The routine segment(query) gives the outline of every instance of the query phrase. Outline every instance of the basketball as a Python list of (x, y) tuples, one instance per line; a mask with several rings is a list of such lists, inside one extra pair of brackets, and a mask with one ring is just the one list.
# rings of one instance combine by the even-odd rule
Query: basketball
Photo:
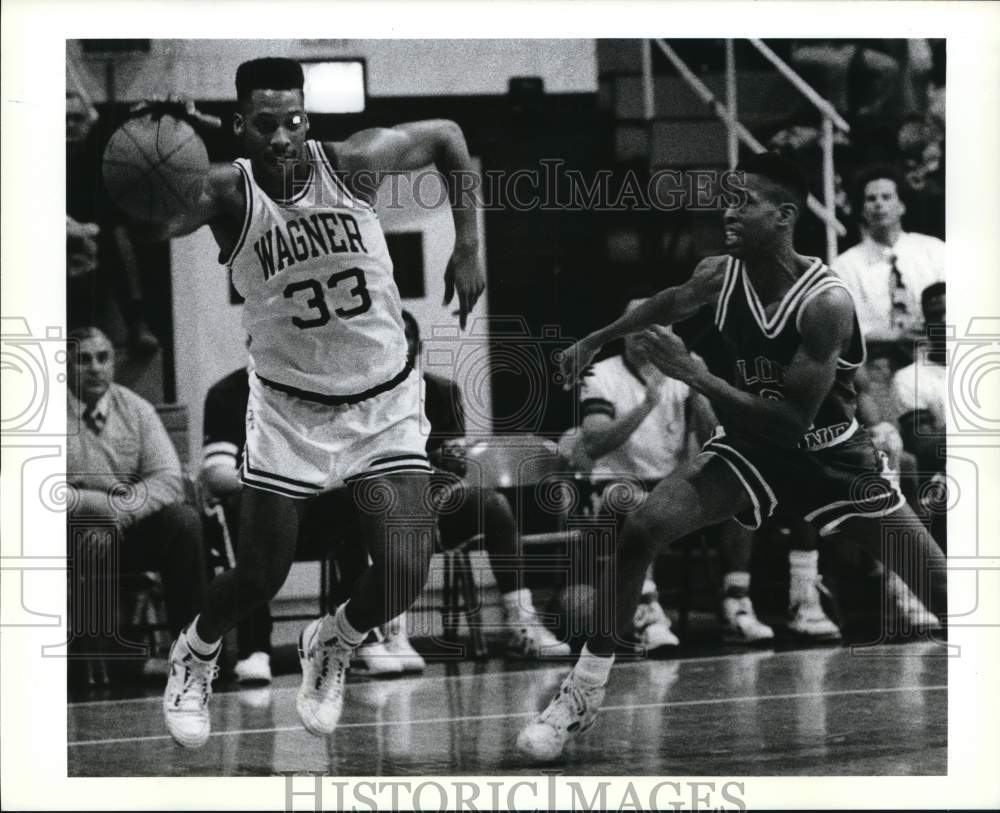
[(162, 221), (187, 209), (199, 193), (201, 180), (209, 169), (207, 150), (202, 140), (188, 122), (167, 114), (155, 116), (148, 114), (128, 121), (112, 134), (103, 156), (103, 180), (111, 199), (131, 216), (144, 221)]

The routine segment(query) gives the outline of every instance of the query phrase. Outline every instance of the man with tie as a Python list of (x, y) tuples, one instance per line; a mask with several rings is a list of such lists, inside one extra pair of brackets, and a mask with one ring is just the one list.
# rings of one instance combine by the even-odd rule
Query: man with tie
[(920, 295), (929, 285), (945, 280), (945, 244), (939, 238), (903, 230), (902, 223), (907, 208), (899, 196), (902, 183), (894, 169), (884, 165), (875, 165), (862, 172), (858, 181), (859, 209), (864, 227), (864, 235), (860, 243), (840, 255), (830, 266), (851, 290), (862, 331), (868, 342), (897, 341), (909, 342), (920, 336), (923, 326)]
[[(175, 449), (153, 405), (114, 380), (114, 348), (105, 334), (96, 327), (83, 327), (69, 333), (67, 368), (67, 473), (68, 493), (67, 554), (75, 590), (81, 590), (80, 577), (93, 568), (110, 577), (101, 584), (87, 584), (86, 590), (117, 590), (115, 575), (121, 572), (159, 571), (163, 576), (168, 622), (175, 634), (199, 607), (207, 578), (203, 548), (201, 520), (195, 508), (186, 503), (180, 464)], [(113, 612), (118, 603), (118, 595), (92, 592), (73, 601), (71, 614)], [(91, 630), (107, 634), (116, 629), (115, 618), (77, 617), (70, 619), (73, 631)]]

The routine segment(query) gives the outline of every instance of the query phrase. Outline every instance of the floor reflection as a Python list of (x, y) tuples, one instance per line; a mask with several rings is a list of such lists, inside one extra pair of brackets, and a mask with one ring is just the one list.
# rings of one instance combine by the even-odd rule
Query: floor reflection
[[(627, 662), (616, 664), (598, 724), (568, 751), (561, 770), (588, 775), (752, 775), (944, 773), (947, 730), (946, 658), (940, 658), (930, 645), (887, 647), (858, 656), (839, 647), (777, 652), (766, 650), (713, 658)], [(494, 663), (457, 663), (428, 676), (349, 681), (341, 726), (330, 738), (314, 738), (301, 728), (293, 705), (298, 684), (293, 675), (281, 678), (272, 686), (217, 694), (213, 700), (213, 737), (201, 751), (181, 750), (164, 735), (158, 698), (70, 706), (70, 739), (82, 742), (68, 752), (71, 775), (263, 775), (317, 771), (337, 776), (538, 774), (539, 766), (525, 765), (512, 748), (518, 729), (557, 692), (569, 664), (510, 670)]]

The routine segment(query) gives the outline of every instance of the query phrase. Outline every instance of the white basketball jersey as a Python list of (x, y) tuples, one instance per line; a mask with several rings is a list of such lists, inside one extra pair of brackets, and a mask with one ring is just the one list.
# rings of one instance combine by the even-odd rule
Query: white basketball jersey
[(242, 324), (251, 338), (250, 352), (253, 368), (261, 380), (275, 382), (283, 387), (326, 396), (353, 396), (383, 384), (404, 370), (407, 351), (399, 294), (393, 278), (393, 267), (377, 215), (371, 206), (353, 196), (336, 176), (319, 142), (308, 140), (305, 146), (311, 169), (308, 180), (284, 201), (271, 198), (256, 184), (250, 159), (240, 158), (233, 163), (241, 170), (248, 203), (239, 239), (226, 265), (231, 269), (233, 285), (245, 301)]

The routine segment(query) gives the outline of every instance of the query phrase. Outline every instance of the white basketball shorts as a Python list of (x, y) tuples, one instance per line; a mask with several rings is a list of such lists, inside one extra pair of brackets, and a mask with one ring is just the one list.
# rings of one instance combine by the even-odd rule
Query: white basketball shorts
[(248, 486), (295, 498), (307, 498), (329, 489), (364, 478), (403, 472), (430, 472), (420, 420), (420, 375), (413, 371), (393, 388), (353, 404), (332, 406), (282, 392), (262, 383), (254, 372), (249, 375), (250, 393), (246, 418), (246, 445), (241, 479)]

